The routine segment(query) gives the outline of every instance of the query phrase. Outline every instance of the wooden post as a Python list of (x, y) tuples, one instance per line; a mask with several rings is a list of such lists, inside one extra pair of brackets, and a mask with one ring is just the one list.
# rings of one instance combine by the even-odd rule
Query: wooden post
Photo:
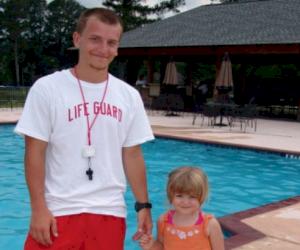
[(151, 83), (153, 82), (154, 66), (154, 62), (152, 58), (148, 58), (147, 62), (146, 60), (147, 72), (147, 83)]
[(297, 121), (300, 121), (300, 101), (299, 99), (298, 108)]

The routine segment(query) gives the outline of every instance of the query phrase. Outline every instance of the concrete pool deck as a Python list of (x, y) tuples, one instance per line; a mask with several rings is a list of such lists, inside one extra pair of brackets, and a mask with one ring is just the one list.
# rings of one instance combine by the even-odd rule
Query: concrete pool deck
[[(161, 136), (180, 139), (187, 139), (206, 143), (221, 144), (228, 146), (236, 146), (246, 148), (264, 150), (274, 152), (283, 153), (288, 157), (299, 158), (300, 154), (300, 122), (283, 121), (262, 119), (257, 119), (257, 131), (250, 127), (247, 128), (246, 132), (242, 132), (238, 124), (230, 130), (227, 126), (221, 127), (215, 126), (214, 128), (207, 126), (206, 119), (201, 127), (201, 118), (196, 118), (196, 124), (192, 125), (192, 114), (182, 114), (179, 116), (164, 116), (164, 113), (158, 112), (150, 112), (148, 116), (154, 132), (157, 136)], [(300, 195), (290, 199), (226, 216), (220, 219), (223, 228), (232, 232), (234, 235), (226, 239), (226, 249), (245, 250), (295, 250), (300, 249)], [(14, 123), (19, 119), (22, 109), (0, 109), (0, 123)]]

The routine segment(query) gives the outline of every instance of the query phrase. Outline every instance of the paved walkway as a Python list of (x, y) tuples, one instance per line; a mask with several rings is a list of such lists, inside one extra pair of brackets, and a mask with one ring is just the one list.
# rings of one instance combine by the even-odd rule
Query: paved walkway
[(12, 109), (8, 108), (0, 108), (0, 123), (16, 123), (18, 120), (22, 112), (22, 108), (16, 108)]
[[(155, 134), (165, 136), (176, 138), (180, 138), (203, 141), (209, 143), (215, 143), (250, 148), (256, 148), (270, 151), (283, 152), (290, 157), (300, 157), (300, 122), (276, 121), (263, 119), (259, 119), (257, 123), (257, 131), (250, 127), (247, 128), (246, 132), (241, 131), (238, 124), (230, 130), (228, 126), (222, 127), (208, 127), (206, 119), (201, 127), (201, 118), (197, 118), (195, 125), (192, 125), (192, 116), (189, 114), (185, 114), (178, 117), (169, 117), (165, 116), (161, 113), (149, 113), (149, 118)], [(269, 205), (259, 208), (241, 212), (221, 219), (221, 223), (228, 228), (232, 228), (236, 231), (236, 235), (226, 240), (226, 248), (238, 250), (300, 250), (300, 196), (294, 198), (278, 203)], [(13, 123), (17, 121), (21, 113), (21, 109), (16, 109), (12, 110), (8, 109), (0, 109), (0, 123)]]
[(207, 125), (207, 120), (205, 119), (202, 127), (202, 118), (197, 118), (194, 126), (192, 123), (193, 118), (190, 113), (179, 117), (171, 117), (159, 115), (156, 113), (149, 114), (149, 115), (150, 122), (154, 129), (155, 133), (171, 135), (177, 137), (184, 137), (209, 142), (228, 145), (269, 150), (274, 151), (292, 153), (300, 155), (300, 122), (283, 121), (262, 119), (257, 119), (257, 127), (256, 131), (250, 126), (246, 127), (246, 132), (242, 132), (238, 123), (231, 129), (227, 126), (219, 127), (217, 126), (211, 127)]

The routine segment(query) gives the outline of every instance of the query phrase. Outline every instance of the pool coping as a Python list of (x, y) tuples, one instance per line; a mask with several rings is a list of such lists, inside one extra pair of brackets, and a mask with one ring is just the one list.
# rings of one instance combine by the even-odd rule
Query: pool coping
[(258, 152), (267, 153), (271, 153), (291, 158), (294, 157), (298, 159), (300, 159), (300, 152), (298, 151), (289, 150), (281, 149), (281, 150), (273, 148), (266, 147), (254, 145), (247, 145), (235, 143), (230, 143), (222, 141), (216, 141), (199, 138), (192, 138), (188, 136), (178, 135), (172, 135), (158, 132), (154, 132), (154, 136), (169, 139), (181, 140), (185, 141), (196, 142), (220, 147), (233, 148), (250, 150)]
[(277, 202), (271, 203), (258, 207), (231, 214), (223, 217), (218, 218), (222, 228), (232, 234), (229, 238), (225, 239), (225, 247), (227, 250), (235, 248), (256, 240), (266, 237), (265, 234), (257, 230), (242, 222), (242, 220), (251, 217), (282, 208), (295, 204), (300, 202), (300, 196), (297, 196), (290, 198)]

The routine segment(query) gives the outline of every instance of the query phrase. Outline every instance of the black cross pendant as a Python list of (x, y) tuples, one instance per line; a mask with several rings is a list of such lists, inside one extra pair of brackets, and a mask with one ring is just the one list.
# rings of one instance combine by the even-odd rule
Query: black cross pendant
[(93, 171), (90, 167), (86, 172), (87, 175), (90, 181), (91, 180), (93, 179)]
[(91, 181), (93, 178), (93, 170), (91, 168), (91, 157), (88, 157), (88, 170), (86, 172), (87, 175), (89, 180)]

